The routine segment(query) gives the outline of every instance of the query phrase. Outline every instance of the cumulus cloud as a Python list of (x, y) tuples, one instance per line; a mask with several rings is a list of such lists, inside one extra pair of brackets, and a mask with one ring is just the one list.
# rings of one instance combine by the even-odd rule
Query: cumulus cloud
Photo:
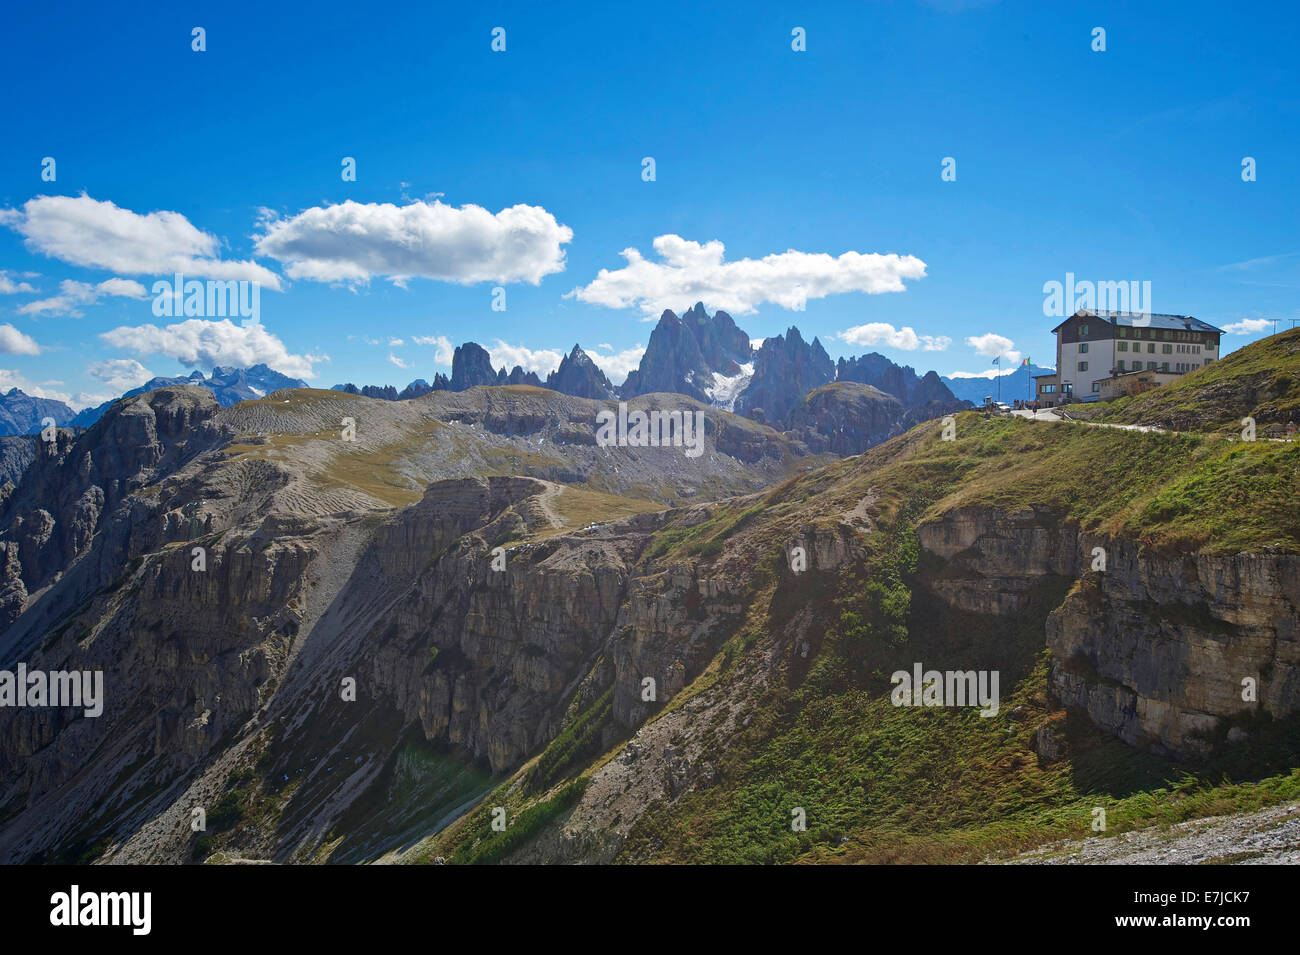
[(397, 367), (403, 369), (410, 367), (408, 363), (399, 357), (390, 352), (388, 358), (389, 362), (393, 364)]
[(150, 370), (134, 359), (109, 359), (93, 363), (86, 368), (87, 374), (104, 382), (115, 392), (119, 394), (140, 386), (155, 376)]
[(83, 193), (79, 196), (38, 196), (27, 201), (20, 209), (5, 210), (1, 221), (24, 237), (27, 248), (75, 265), (101, 268), (124, 274), (164, 275), (180, 272), (192, 278), (256, 281), (271, 289), (280, 289), (279, 276), (253, 261), (220, 260), (218, 238), (193, 226), (184, 215), (171, 211), (157, 211), (142, 215), (109, 202), (96, 200)]
[(0, 294), (35, 293), (37, 290), (27, 282), (16, 282), (6, 270), (0, 270)]
[(533, 371), (543, 378), (551, 371), (557, 369), (563, 356), (559, 351), (550, 349), (533, 350), (523, 346), (512, 346), (499, 339), (489, 351), (494, 368), (503, 366), (510, 371), (518, 364), (526, 371)]
[(105, 297), (125, 297), (138, 300), (148, 297), (144, 286), (133, 280), (114, 278), (95, 284), (65, 279), (60, 285), (60, 295), (27, 303), (18, 309), (20, 313), (37, 315), (41, 314), (81, 316), (80, 306), (93, 304)]
[(166, 355), (189, 367), (225, 365), (244, 367), (262, 363), (289, 376), (307, 379), (315, 377), (314, 364), (328, 359), (324, 356), (290, 354), (281, 340), (260, 325), (239, 326), (227, 319), (215, 320), (190, 319), (182, 322), (161, 327), (150, 324), (132, 327), (122, 326), (101, 334), (101, 338), (110, 345), (128, 350), (140, 355)]
[(445, 336), (413, 336), (412, 341), (418, 345), (427, 345), (436, 347), (434, 359), (435, 364), (446, 366), (451, 366), (454, 355), (454, 347), (449, 339)]
[(287, 219), (267, 218), (263, 223), (264, 233), (255, 241), (258, 253), (280, 260), (291, 278), (325, 282), (365, 283), (377, 275), (400, 282), (415, 276), (467, 285), (490, 281), (539, 283), (544, 276), (564, 270), (566, 245), (574, 234), (544, 208), (520, 204), (492, 213), (478, 205), (450, 206), (438, 201), (416, 201), (402, 207), (389, 203), (359, 203), (349, 200), (340, 204), (310, 208)]
[(1230, 334), (1253, 334), (1270, 330), (1273, 324), (1270, 319), (1245, 319), (1224, 326), (1223, 330)]
[[(616, 353), (609, 344), (602, 344), (589, 354), (593, 361), (610, 380), (613, 384), (621, 384), (630, 372), (638, 368), (646, 347), (640, 344)], [(610, 352), (610, 354), (601, 354), (600, 349)]]
[(51, 390), (29, 381), (19, 370), (0, 369), (0, 392), (7, 392), (13, 388), (17, 388), (29, 396), (61, 401), (77, 409), (86, 405), (76, 403), (72, 395), (59, 391)]
[(628, 265), (616, 270), (602, 269), (590, 284), (573, 290), (565, 296), (613, 308), (639, 307), (649, 320), (668, 308), (678, 310), (696, 301), (737, 314), (747, 314), (766, 302), (801, 311), (808, 300), (854, 291), (870, 294), (904, 291), (903, 280), (924, 278), (926, 263), (910, 255), (847, 252), (839, 256), (790, 250), (756, 259), (723, 262), (725, 247), (718, 239), (702, 244), (671, 234), (657, 236), (652, 243), (662, 262), (647, 261), (635, 247), (621, 252)]
[(33, 355), (40, 354), (41, 348), (35, 340), (10, 324), (0, 324), (0, 353), (10, 354)]
[(941, 351), (947, 349), (952, 340), (946, 336), (918, 335), (913, 328), (906, 326), (897, 329), (889, 323), (877, 322), (852, 327), (838, 333), (836, 337), (847, 343), (860, 346), (881, 346), (910, 351), (920, 349), (927, 351)]
[(1000, 357), (1003, 364), (1018, 364), (1021, 359), (1021, 353), (1014, 349), (1014, 343), (1010, 338), (992, 333), (988, 333), (978, 336), (972, 336), (965, 339), (967, 345), (974, 349), (978, 354), (991, 358)]

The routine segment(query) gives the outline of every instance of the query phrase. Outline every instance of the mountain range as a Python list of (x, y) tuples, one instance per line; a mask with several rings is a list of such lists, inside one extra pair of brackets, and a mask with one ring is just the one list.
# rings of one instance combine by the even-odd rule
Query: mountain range
[[(0, 671), (102, 673), (102, 709), (0, 705), (0, 863), (593, 863), (980, 862), (1091, 835), (1098, 805), (1108, 811), (1109, 834), (1294, 801), (1300, 718), (1300, 545), (1294, 441), (1240, 441), (1243, 415), (1273, 437), (1300, 408), (1300, 330), (1264, 339), (1157, 390), (1089, 411), (1116, 423), (1177, 425), (1179, 434), (959, 413), (949, 429), (927, 419), (851, 458), (841, 455), (944, 395), (874, 361), (851, 364), (860, 378), (895, 378), (903, 398), (856, 379), (823, 382), (790, 405), (782, 431), (679, 393), (628, 398), (631, 415), (676, 410), (704, 416), (703, 450), (597, 442), (592, 422), (610, 403), (529, 385), (437, 390), (403, 402), (308, 388), (223, 406), (209, 387), (171, 385), (116, 401), (89, 429), (8, 442), (18, 480), (0, 485)], [(820, 348), (787, 331), (753, 370), (786, 369), (802, 387), (829, 373)], [(925, 668), (1001, 689), (934, 704), (928, 691), (899, 699), (898, 678)], [(1219, 844), (1213, 859), (1268, 856), (1255, 842)], [(466, 345), (463, 375), (490, 372)], [(765, 407), (780, 408), (784, 393), (762, 388)]]
[(1053, 374), (1054, 369), (1033, 365), (1021, 365), (1012, 372), (1000, 376), (1000, 381), (984, 377), (946, 376), (942, 380), (951, 392), (960, 400), (969, 401), (978, 406), (983, 406), (986, 397), (998, 398), (1008, 405), (1013, 404), (1015, 400), (1033, 400), (1034, 376)]
[[(877, 353), (832, 362), (818, 338), (807, 343), (796, 327), (764, 340), (756, 351), (747, 335), (724, 310), (709, 315), (701, 302), (679, 315), (666, 309), (655, 326), (640, 361), (621, 386), (614, 386), (578, 343), (544, 381), (519, 367), (494, 369), (488, 351), (472, 341), (455, 348), (450, 379), (438, 374), (431, 385), (421, 378), (400, 392), (391, 386), (336, 385), (333, 390), (390, 400), (404, 400), (439, 390), (461, 391), (478, 386), (522, 384), (543, 387), (576, 397), (623, 400), (656, 393), (682, 395), (723, 410), (732, 411), (781, 431), (792, 428), (805, 436), (816, 421), (838, 420), (834, 445), (854, 454), (923, 420), (967, 407), (933, 371), (920, 376), (910, 367), (898, 365)], [(836, 382), (863, 384), (896, 401), (873, 404), (870, 420), (855, 428), (852, 415), (863, 410), (864, 391), (836, 388), (818, 395), (816, 414), (800, 411), (797, 420), (792, 417), (807, 395)]]
[[(654, 329), (638, 366), (616, 387), (577, 343), (545, 379), (520, 367), (494, 369), (489, 352), (476, 342), (465, 342), (454, 350), (450, 377), (437, 373), (431, 381), (417, 378), (400, 391), (391, 385), (338, 384), (331, 390), (394, 402), (416, 399), (436, 391), (461, 392), (477, 386), (522, 385), (545, 388), (575, 397), (621, 401), (653, 393), (678, 394), (783, 430), (795, 427), (802, 433), (829, 414), (842, 422), (835, 445), (863, 450), (859, 440), (845, 444), (845, 434), (871, 435), (873, 443), (906, 429), (916, 421), (962, 409), (966, 405), (951, 387), (974, 393), (961, 379), (943, 381), (932, 371), (923, 376), (876, 353), (832, 362), (818, 339), (806, 342), (796, 327), (764, 340), (756, 351), (747, 335), (724, 310), (709, 315), (701, 302), (679, 315), (665, 309)], [(182, 377), (156, 377), (122, 395), (130, 397), (174, 385), (193, 384), (210, 390), (221, 407), (259, 398), (283, 388), (305, 388), (306, 384), (261, 364), (245, 369), (217, 366), (208, 377), (197, 371)], [(106, 412), (113, 400), (75, 413), (62, 402), (31, 397), (16, 389), (0, 397), (0, 429), (11, 434), (36, 433), (47, 416), (60, 426), (88, 428)], [(797, 423), (791, 416), (808, 394), (833, 382), (857, 382), (898, 400), (874, 405), (870, 424), (854, 430), (850, 418), (861, 407), (863, 393), (837, 389), (819, 395), (817, 414), (800, 413)], [(854, 394), (850, 406), (832, 411), (830, 407)]]

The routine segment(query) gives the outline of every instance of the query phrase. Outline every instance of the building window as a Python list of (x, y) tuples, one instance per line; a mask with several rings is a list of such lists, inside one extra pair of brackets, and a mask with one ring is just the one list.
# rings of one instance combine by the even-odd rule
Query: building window
[(1128, 352), (1128, 343), (1125, 341), (1120, 341), (1117, 345), (1117, 350), (1121, 352)]
[(1147, 369), (1152, 371), (1156, 370), (1157, 366), (1156, 362), (1152, 361), (1148, 361), (1147, 365)]
[(1161, 363), (1161, 371), (1168, 372), (1170, 363), (1167, 361)]
[(1079, 347), (1079, 352), (1083, 354), (1088, 353), (1088, 349), (1089, 347), (1087, 343), (1082, 343)]
[(1125, 364), (1124, 360), (1117, 360), (1117, 373), (1123, 373), (1125, 369), (1124, 368), (1124, 364)]
[(1092, 392), (1095, 393), (1099, 392), (1099, 386), (1100, 382), (1095, 380), (1092, 384)]
[(1155, 353), (1155, 345), (1152, 341), (1152, 343), (1148, 343), (1148, 353)]
[(1082, 372), (1086, 372), (1088, 369), (1088, 361), (1082, 361), (1078, 363), (1078, 371)]
[(1080, 338), (1088, 336), (1088, 324), (1081, 324), (1079, 327), (1079, 334)]
[(1173, 350), (1173, 346), (1169, 344), (1162, 344), (1162, 354), (1171, 354)]

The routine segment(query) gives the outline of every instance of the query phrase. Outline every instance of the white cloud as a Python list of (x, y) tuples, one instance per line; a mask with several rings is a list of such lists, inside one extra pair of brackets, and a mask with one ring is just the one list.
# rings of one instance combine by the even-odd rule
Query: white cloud
[(630, 372), (637, 368), (645, 351), (645, 346), (639, 344), (619, 352), (614, 352), (609, 344), (601, 344), (596, 349), (604, 349), (612, 354), (605, 354), (595, 351), (588, 353), (593, 361), (610, 380), (613, 384), (621, 384)]
[(1223, 330), (1230, 334), (1254, 334), (1271, 329), (1273, 322), (1268, 319), (1245, 319), (1224, 326)]
[(45, 388), (28, 380), (21, 372), (16, 370), (0, 369), (0, 392), (7, 392), (13, 388), (17, 388), (29, 396), (61, 401), (77, 409), (85, 406), (76, 404), (70, 394)]
[(89, 375), (106, 383), (117, 395), (144, 384), (155, 376), (150, 370), (134, 359), (107, 359), (92, 364), (85, 369)]
[(943, 351), (951, 344), (951, 339), (946, 336), (918, 335), (913, 328), (906, 326), (897, 329), (889, 323), (877, 322), (852, 327), (837, 334), (838, 338), (847, 343), (860, 346), (881, 346), (910, 351), (920, 348), (926, 351)]
[(0, 294), (35, 293), (37, 290), (27, 282), (15, 282), (7, 271), (0, 270)]
[(613, 308), (639, 307), (650, 320), (667, 308), (680, 310), (699, 300), (707, 307), (742, 314), (752, 312), (759, 305), (769, 301), (788, 309), (802, 310), (808, 300), (855, 291), (871, 294), (904, 291), (903, 280), (924, 278), (926, 263), (910, 255), (847, 252), (837, 258), (825, 253), (809, 253), (793, 250), (754, 259), (723, 262), (725, 247), (718, 239), (702, 244), (672, 234), (657, 236), (652, 243), (662, 262), (647, 261), (635, 247), (622, 250), (628, 265), (616, 270), (602, 269), (589, 285), (572, 290), (565, 296)]
[(112, 278), (96, 284), (66, 279), (60, 283), (60, 295), (27, 303), (18, 309), (21, 314), (38, 314), (65, 315), (79, 317), (83, 314), (78, 306), (93, 304), (107, 296), (124, 297), (140, 300), (148, 297), (144, 286), (136, 281), (118, 278)]
[(418, 345), (434, 345), (436, 349), (434, 360), (435, 364), (445, 366), (451, 366), (454, 355), (454, 347), (446, 336), (413, 336), (412, 341)]
[(539, 283), (545, 275), (564, 270), (565, 253), (562, 246), (572, 240), (573, 232), (542, 207), (520, 204), (492, 213), (477, 205), (454, 207), (438, 202), (417, 201), (401, 207), (390, 203), (359, 203), (349, 200), (340, 204), (311, 208), (286, 219), (267, 218), (263, 223), (264, 233), (256, 239), (257, 252), (283, 262), (290, 278), (327, 282), (366, 283), (375, 275), (396, 280), (419, 277), (468, 285), (487, 281)]
[(306, 379), (315, 378), (314, 363), (327, 360), (326, 356), (290, 354), (280, 339), (269, 333), (260, 325), (238, 326), (227, 319), (215, 320), (190, 319), (179, 323), (161, 327), (150, 324), (135, 327), (121, 326), (100, 335), (108, 344), (132, 351), (139, 355), (163, 355), (174, 358), (186, 366), (233, 365), (243, 368), (262, 362), (286, 375)]
[(280, 290), (279, 276), (255, 262), (219, 259), (219, 239), (198, 229), (179, 212), (157, 211), (142, 215), (115, 205), (110, 201), (98, 201), (83, 193), (79, 196), (38, 196), (27, 201), (20, 210), (5, 210), (0, 220), (24, 237), (27, 248), (75, 265), (94, 267), (125, 274), (165, 275), (180, 272), (192, 278), (254, 281), (274, 290)]
[(993, 368), (980, 372), (953, 372), (945, 377), (957, 379), (972, 379), (979, 378), (992, 381), (999, 377), (1011, 375), (1018, 371), (1018, 365), (1014, 367), (1003, 368)]
[(392, 353), (389, 353), (388, 360), (398, 368), (405, 369), (410, 367), (408, 363)]
[(1013, 347), (1014, 343), (1011, 339), (992, 333), (988, 333), (978, 336), (972, 336), (965, 339), (967, 345), (972, 348), (979, 354), (989, 358), (1000, 357), (1003, 365), (1018, 365), (1021, 359), (1021, 353)]
[(78, 392), (67, 402), (76, 412), (88, 407), (97, 407), (109, 401), (115, 400), (121, 395), (116, 393), (108, 394)]
[(533, 371), (543, 378), (551, 371), (557, 369), (563, 357), (559, 351), (547, 349), (533, 350), (523, 346), (512, 346), (498, 339), (494, 348), (488, 349), (494, 368), (503, 366), (509, 371), (519, 364), (525, 371)]
[(41, 348), (36, 341), (10, 324), (0, 324), (0, 353), (11, 354), (34, 355), (40, 354)]
[(390, 347), (401, 347), (405, 344), (402, 338), (390, 338), (388, 343)]

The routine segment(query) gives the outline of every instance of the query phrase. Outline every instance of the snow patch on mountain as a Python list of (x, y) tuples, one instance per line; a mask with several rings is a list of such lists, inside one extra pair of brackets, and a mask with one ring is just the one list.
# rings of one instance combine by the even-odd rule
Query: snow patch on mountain
[(739, 364), (740, 374), (729, 377), (719, 372), (712, 373), (713, 383), (703, 389), (711, 404), (729, 412), (734, 411), (735, 402), (740, 393), (747, 387), (754, 373), (754, 362)]

